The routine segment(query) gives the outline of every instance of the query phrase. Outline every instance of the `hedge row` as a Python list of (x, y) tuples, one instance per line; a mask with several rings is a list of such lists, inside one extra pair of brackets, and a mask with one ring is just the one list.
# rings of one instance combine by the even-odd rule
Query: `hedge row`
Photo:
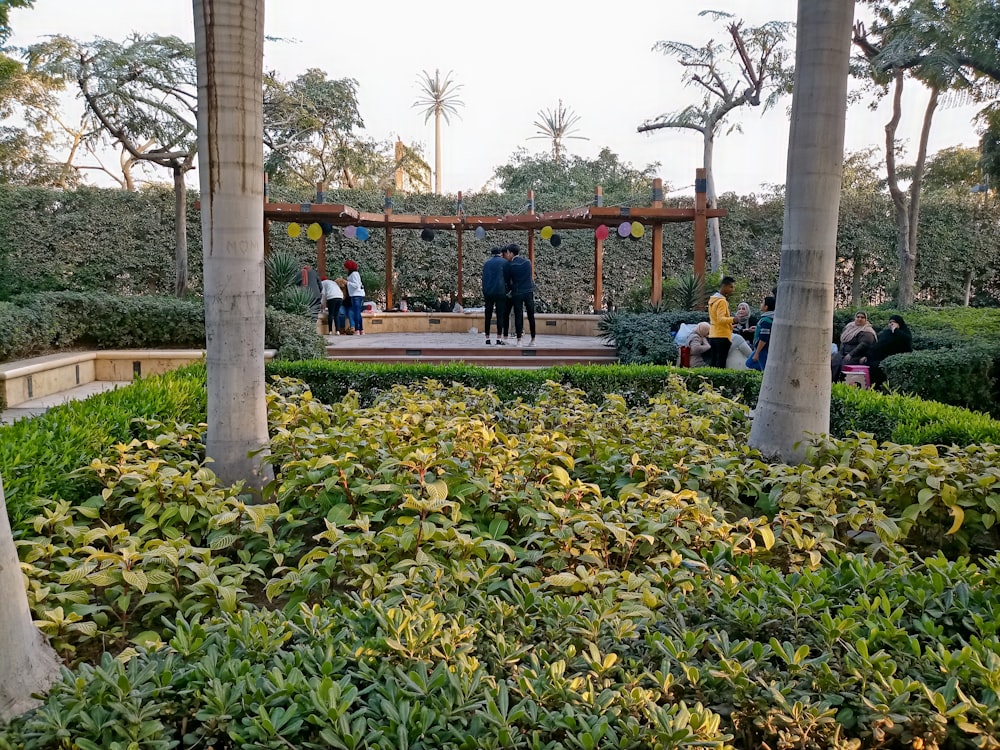
[[(205, 348), (205, 321), (204, 302), (200, 299), (151, 296), (116, 296), (91, 292), (47, 292), (21, 295), (8, 302), (0, 302), (0, 361), (9, 361), (62, 350), (81, 349), (150, 348)], [(324, 355), (325, 349), (322, 337), (317, 335), (310, 319), (267, 308), (265, 312), (265, 347), (277, 349), (277, 357), (284, 359), (305, 359)]]

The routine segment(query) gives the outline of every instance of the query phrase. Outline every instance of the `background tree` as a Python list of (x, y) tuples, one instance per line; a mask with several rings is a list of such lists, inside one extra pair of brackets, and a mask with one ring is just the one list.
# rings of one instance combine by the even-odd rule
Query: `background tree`
[(194, 0), (195, 43), (197, 52), (198, 138), (201, 154), (200, 177), (205, 286), (208, 422), (206, 453), (214, 460), (213, 469), (226, 485), (242, 481), (258, 492), (265, 482), (260, 455), (268, 440), (264, 377), (264, 236), (260, 215), (263, 198), (263, 70), (264, 0)]
[(81, 43), (64, 36), (58, 36), (28, 49), (29, 69), (40, 71), (53, 79), (74, 82), (88, 109), (100, 126), (88, 139), (103, 139), (121, 147), (128, 157), (122, 161), (127, 173), (135, 164), (151, 164), (171, 170), (175, 193), (175, 293), (179, 296), (186, 294), (188, 275), (186, 225), (186, 194), (185, 173), (192, 169), (197, 150), (195, 70), (193, 46), (175, 37), (133, 35), (124, 44), (102, 39)]
[(435, 122), (435, 194), (442, 195), (441, 139), (441, 123), (442, 117), (449, 125), (451, 115), (457, 115), (457, 108), (464, 105), (457, 93), (463, 86), (453, 82), (450, 71), (442, 80), (439, 70), (435, 70), (433, 78), (426, 70), (418, 80), (421, 90), (421, 96), (412, 106), (422, 108), (425, 114), (425, 124), (433, 115)]
[[(742, 106), (764, 106), (765, 111), (788, 89), (791, 73), (787, 63), (788, 52), (784, 46), (792, 24), (774, 21), (755, 27), (743, 28), (743, 21), (733, 22), (731, 14), (703, 10), (699, 15), (708, 15), (717, 20), (726, 20), (729, 43), (718, 44), (711, 40), (701, 47), (678, 41), (659, 41), (653, 48), (677, 59), (684, 69), (683, 82), (698, 88), (702, 94), (702, 102), (688, 106), (677, 112), (661, 115), (640, 125), (637, 131), (641, 133), (666, 128), (691, 129), (701, 134), (703, 141), (703, 166), (706, 170), (708, 207), (717, 207), (717, 197), (713, 166), (714, 141), (728, 113)], [(718, 218), (712, 218), (708, 223), (712, 272), (718, 272), (722, 265), (722, 249)], [(729, 131), (740, 130), (737, 123)]]
[(331, 80), (323, 70), (310, 69), (292, 81), (282, 82), (275, 72), (266, 73), (264, 81), (264, 121), (265, 167), (273, 183), (313, 188), (320, 180), (329, 188), (384, 188), (391, 185), (396, 168), (415, 176), (422, 169), (429, 169), (416, 148), (402, 149), (397, 160), (395, 144), (390, 141), (368, 138), (363, 135), (364, 124), (357, 100), (357, 81), (348, 78)]
[(769, 456), (779, 456), (789, 463), (797, 463), (804, 453), (802, 444), (810, 434), (829, 433), (831, 383), (829, 346), (832, 336), (834, 274), (839, 202), (842, 177), (848, 73), (854, 5), (853, 0), (798, 1), (794, 86), (787, 162), (786, 197), (776, 320), (768, 360), (750, 434), (750, 444)]
[(10, 9), (23, 8), (29, 8), (34, 4), (34, 0), (0, 0), (0, 44), (9, 38), (11, 31), (9, 16)]
[[(897, 233), (896, 245), (899, 262), (899, 280), (894, 299), (898, 307), (905, 308), (914, 302), (921, 194), (930, 130), (941, 96), (950, 91), (963, 91), (976, 100), (984, 96), (984, 78), (972, 64), (973, 60), (984, 63), (980, 48), (972, 57), (964, 49), (981, 43), (980, 35), (974, 28), (979, 14), (971, 12), (982, 4), (977, 0), (961, 3), (940, 3), (935, 0), (864, 0), (874, 16), (869, 26), (859, 22), (854, 28), (854, 44), (861, 52), (864, 63), (858, 70), (879, 98), (891, 94), (891, 117), (885, 127), (885, 158), (888, 189), (894, 205)], [(902, 170), (898, 162), (902, 149), (897, 133), (902, 114), (902, 100), (905, 83), (909, 78), (920, 82), (929, 92), (912, 170)], [(900, 179), (909, 179), (909, 185), (904, 189)]]
[[(877, 272), (883, 260), (878, 236), (873, 237), (873, 229), (891, 226), (892, 218), (891, 205), (886, 192), (885, 181), (879, 174), (880, 153), (877, 148), (871, 147), (848, 154), (844, 159), (837, 240), (837, 268), (850, 274), (849, 304), (855, 308), (866, 304), (883, 276)], [(891, 246), (893, 236), (889, 231), (884, 240)], [(846, 301), (842, 293), (837, 301), (844, 305)]]
[(532, 136), (528, 139), (537, 139), (542, 138), (551, 141), (553, 161), (559, 162), (563, 159), (564, 153), (563, 140), (570, 139), (589, 140), (585, 137), (574, 135), (581, 117), (565, 106), (560, 98), (557, 107), (553, 110), (540, 110), (534, 125), (540, 135)]
[(32, 698), (33, 693), (44, 693), (59, 676), (61, 666), (57, 656), (42, 634), (34, 625), (25, 588), (25, 579), (21, 569), (13, 538), (4, 496), (2, 477), (0, 477), (0, 601), (4, 602), (0, 609), (0, 725), (38, 705), (38, 701)]
[(640, 169), (621, 161), (619, 156), (605, 147), (594, 160), (571, 156), (557, 161), (546, 156), (530, 155), (522, 148), (513, 154), (509, 163), (496, 168), (495, 175), (500, 191), (511, 196), (514, 201), (523, 200), (530, 189), (535, 191), (536, 206), (539, 211), (557, 210), (592, 203), (596, 186), (601, 184), (606, 205), (634, 205), (638, 203), (648, 203), (652, 181), (660, 164), (651, 164)]

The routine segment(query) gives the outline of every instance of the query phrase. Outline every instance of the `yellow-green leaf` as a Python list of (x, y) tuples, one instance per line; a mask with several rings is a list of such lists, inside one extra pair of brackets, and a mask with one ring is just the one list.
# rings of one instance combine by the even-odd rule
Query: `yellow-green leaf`
[(962, 526), (964, 519), (964, 511), (959, 505), (950, 505), (949, 508), (954, 519), (954, 521), (951, 527), (946, 533), (949, 535), (956, 533)]

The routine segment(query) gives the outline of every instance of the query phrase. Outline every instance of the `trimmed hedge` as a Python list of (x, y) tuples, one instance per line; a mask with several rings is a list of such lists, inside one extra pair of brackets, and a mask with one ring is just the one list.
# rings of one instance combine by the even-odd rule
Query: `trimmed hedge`
[[(88, 292), (47, 292), (21, 295), (6, 303), (0, 302), (0, 361), (9, 361), (70, 349), (163, 348), (205, 348), (204, 302), (199, 298), (186, 298), (143, 296), (118, 296)], [(265, 308), (265, 346), (277, 350), (277, 358), (301, 359), (325, 356), (324, 339), (315, 332), (312, 320), (269, 308)]]
[[(311, 361), (307, 362), (271, 362), (265, 368), (269, 376), (294, 377), (306, 382), (319, 400), (328, 403), (340, 400), (351, 390), (357, 391), (361, 404), (371, 404), (377, 395), (397, 384), (407, 384), (429, 376), (447, 382), (453, 381), (480, 388), (493, 387), (504, 400), (519, 398), (532, 400), (544, 382), (551, 380), (583, 390), (593, 400), (607, 393), (618, 393), (631, 405), (639, 404), (662, 391), (668, 375), (680, 375), (692, 389), (706, 382), (724, 395), (750, 405), (756, 404), (762, 375), (755, 371), (679, 368), (648, 365), (610, 365), (557, 367), (530, 371), (481, 368), (462, 365), (372, 365), (346, 362)], [(845, 437), (851, 432), (871, 433), (876, 440), (910, 444), (937, 444), (962, 446), (984, 443), (1000, 444), (1000, 421), (957, 407), (897, 394), (883, 394), (835, 384), (832, 392), (831, 415), (831, 435)]]

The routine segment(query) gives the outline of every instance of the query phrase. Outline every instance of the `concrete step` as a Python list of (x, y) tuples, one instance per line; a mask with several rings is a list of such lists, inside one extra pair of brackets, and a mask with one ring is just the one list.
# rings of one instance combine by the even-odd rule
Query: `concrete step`
[(502, 367), (540, 368), (559, 365), (582, 364), (615, 364), (618, 360), (616, 351), (613, 347), (588, 345), (553, 345), (548, 342), (535, 347), (508, 345), (486, 345), (481, 342), (471, 343), (463, 341), (463, 346), (415, 343), (413, 347), (393, 345), (382, 347), (371, 345), (376, 337), (372, 337), (362, 345), (353, 345), (342, 340), (327, 347), (327, 359), (377, 363), (409, 363), (444, 364), (458, 362), (481, 366)]

